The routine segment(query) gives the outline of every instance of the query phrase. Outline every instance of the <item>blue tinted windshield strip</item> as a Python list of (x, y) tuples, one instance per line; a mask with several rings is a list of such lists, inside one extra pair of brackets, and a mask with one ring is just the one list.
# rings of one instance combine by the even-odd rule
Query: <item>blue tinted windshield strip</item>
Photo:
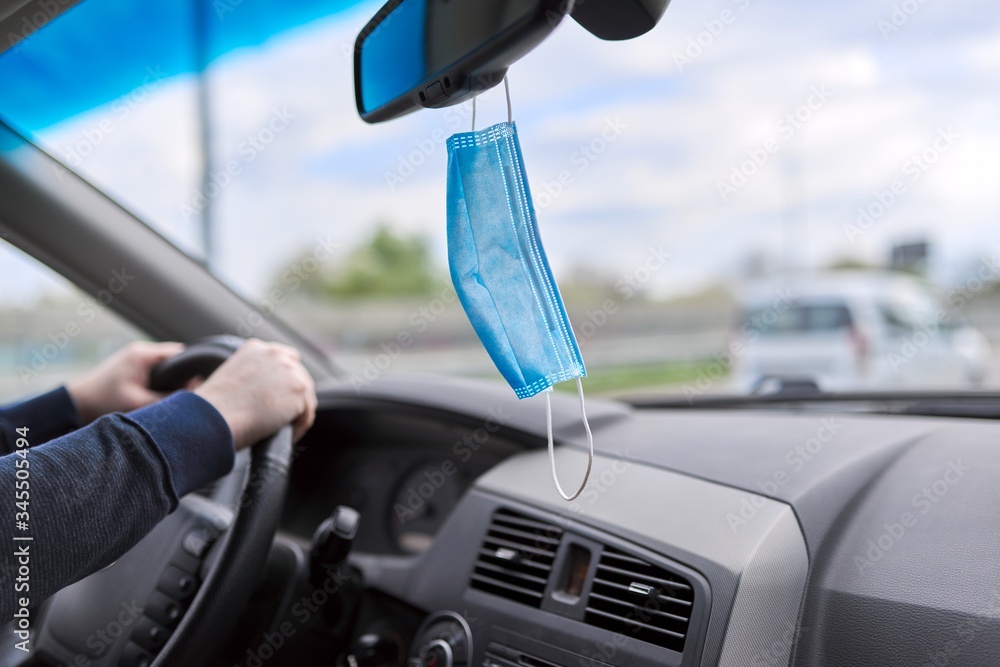
[(196, 6), (206, 13), (209, 42), (206, 51), (210, 61), (238, 48), (259, 45), (278, 33), (363, 3), (359, 0), (199, 0), (184, 2), (176, 0), (146, 0), (140, 3), (115, 0), (85, 0), (22, 41), (18, 35), (3, 36), (16, 45), (0, 56), (0, 114), (16, 123), (22, 130), (33, 133), (117, 98), (144, 85), (152, 75), (162, 78), (197, 72), (194, 13)]

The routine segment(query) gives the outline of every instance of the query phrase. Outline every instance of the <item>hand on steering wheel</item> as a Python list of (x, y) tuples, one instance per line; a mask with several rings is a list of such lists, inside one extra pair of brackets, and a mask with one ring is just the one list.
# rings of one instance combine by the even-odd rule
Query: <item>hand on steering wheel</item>
[[(215, 406), (231, 428), (238, 448), (253, 445), (249, 465), (238, 466), (216, 486), (211, 500), (194, 494), (182, 498), (176, 510), (115, 563), (54, 594), (35, 628), (35, 650), (62, 664), (73, 664), (82, 655), (92, 667), (117, 667), (122, 664), (142, 664), (154, 667), (203, 664), (207, 652), (219, 646), (235, 627), (263, 569), (280, 519), (293, 452), (291, 421), (295, 424), (297, 438), (312, 424), (316, 402), (312, 381), (297, 362), (297, 353), (284, 346), (223, 336), (196, 343), (152, 370), (149, 384), (152, 391), (169, 391), (183, 387), (193, 376), (209, 377), (195, 391)], [(96, 629), (115, 625), (120, 631), (96, 652), (88, 639)], [(117, 621), (126, 601), (137, 614), (125, 625)]]
[(298, 351), (288, 346), (249, 339), (203, 383), (194, 391), (217, 409), (230, 427), (237, 450), (254, 444), (289, 422), (293, 427), (293, 440), (297, 442), (314, 422), (316, 403), (315, 388), (311, 377), (301, 364)]

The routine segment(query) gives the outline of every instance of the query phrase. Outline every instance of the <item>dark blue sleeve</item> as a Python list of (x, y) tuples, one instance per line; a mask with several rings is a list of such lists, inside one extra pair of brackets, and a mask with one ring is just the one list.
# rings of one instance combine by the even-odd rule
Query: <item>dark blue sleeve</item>
[(180, 391), (159, 402), (127, 414), (122, 418), (138, 427), (157, 448), (166, 465), (172, 489), (177, 498), (199, 489), (230, 471), (234, 460), (234, 443), (230, 429), (221, 415), (208, 401), (189, 391)]
[(28, 427), (32, 435), (32, 444), (37, 445), (66, 434), (80, 426), (78, 415), (68, 391), (63, 386), (49, 392), (20, 403), (0, 408), (0, 455), (13, 451), (17, 436), (13, 430), (18, 427)]
[[(113, 562), (149, 532), (165, 516), (176, 507), (179, 497), (230, 471), (234, 457), (232, 436), (222, 416), (205, 400), (189, 392), (178, 392), (165, 400), (125, 415), (106, 415), (86, 427), (37, 446), (30, 426), (26, 437), (31, 446), (24, 457), (16, 452), (0, 457), (0, 494), (7, 497), (0, 499), (0, 538), (6, 546), (14, 544), (13, 536), (32, 536), (29, 590), (15, 592), (16, 563), (12, 548), (0, 550), (0, 625), (12, 619), (18, 597), (28, 597), (32, 607), (64, 587)], [(27, 489), (29, 493), (27, 528), (17, 524), (15, 490), (20, 482), (18, 470), (28, 469)]]

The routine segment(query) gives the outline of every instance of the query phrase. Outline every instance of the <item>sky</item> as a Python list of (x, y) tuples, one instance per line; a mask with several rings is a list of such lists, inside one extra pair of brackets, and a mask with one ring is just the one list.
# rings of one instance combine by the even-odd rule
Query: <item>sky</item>
[[(647, 284), (653, 296), (672, 297), (739, 276), (749, 257), (762, 254), (770, 267), (813, 268), (847, 256), (881, 263), (894, 242), (931, 240), (933, 276), (945, 283), (958, 281), (984, 256), (1000, 248), (1000, 85), (1000, 16), (986, 0), (812, 3), (783, 0), (673, 0), (659, 26), (645, 36), (626, 42), (601, 42), (570, 20), (509, 71), (513, 109), (546, 250), (558, 278), (581, 268), (613, 279), (634, 272), (656, 248), (670, 253), (670, 260)], [(417, 113), (389, 123), (367, 126), (355, 113), (350, 53), (356, 34), (381, 3), (366, 2), (218, 59), (211, 69), (214, 144), (220, 194), (215, 198), (217, 274), (244, 294), (256, 296), (303, 251), (327, 238), (346, 251), (369, 236), (377, 222), (428, 237), (442, 266), (445, 261), (445, 138), (472, 125), (469, 105)], [(182, 75), (138, 81), (139, 91), (37, 132), (40, 144), (194, 255), (201, 252), (197, 189), (199, 157), (194, 78)], [(501, 88), (479, 100), (479, 127), (507, 118)], [(16, 260), (3, 256), (0, 271), (6, 277)]]

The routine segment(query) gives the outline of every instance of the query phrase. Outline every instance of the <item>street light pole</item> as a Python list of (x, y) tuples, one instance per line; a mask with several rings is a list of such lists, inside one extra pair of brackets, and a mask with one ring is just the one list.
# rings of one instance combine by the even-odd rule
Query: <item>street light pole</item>
[(201, 161), (200, 187), (203, 204), (201, 211), (201, 227), (203, 262), (207, 269), (213, 268), (215, 259), (213, 198), (209, 196), (212, 170), (212, 142), (210, 85), (208, 72), (210, 63), (210, 32), (208, 12), (208, 3), (204, 0), (192, 0), (195, 51), (197, 112), (200, 135)]

